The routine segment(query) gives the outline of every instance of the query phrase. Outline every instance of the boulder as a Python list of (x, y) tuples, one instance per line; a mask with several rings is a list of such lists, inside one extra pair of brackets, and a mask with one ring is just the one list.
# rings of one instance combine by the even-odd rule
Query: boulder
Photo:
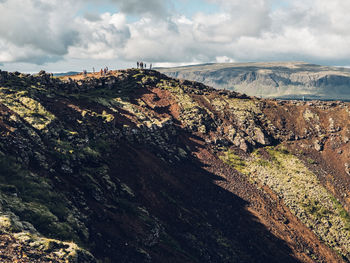
[(345, 163), (345, 171), (350, 177), (350, 163)]

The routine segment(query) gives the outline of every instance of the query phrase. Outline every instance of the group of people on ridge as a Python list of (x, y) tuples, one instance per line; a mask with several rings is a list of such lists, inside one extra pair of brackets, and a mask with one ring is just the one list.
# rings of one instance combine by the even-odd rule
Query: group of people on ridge
[[(106, 76), (109, 72), (109, 70), (107, 66), (106, 67), (102, 69), (101, 67), (99, 74), (100, 73), (101, 76)], [(83, 70), (83, 73), (84, 77), (87, 77), (88, 72), (86, 71), (88, 70)], [(93, 67), (93, 74), (97, 73), (95, 71), (95, 67)]]
[(103, 69), (101, 67), (100, 71), (100, 75), (102, 76), (106, 76), (109, 72), (109, 70), (107, 66)]
[[(146, 63), (142, 62), (137, 62), (137, 69), (146, 69), (147, 67)], [(150, 64), (149, 68), (151, 71), (152, 67), (152, 64)]]
[[(99, 72), (100, 74), (100, 76), (107, 76), (109, 72), (109, 70), (107, 66), (106, 67), (102, 69), (102, 67)], [(147, 69), (147, 64), (143, 62), (139, 62), (138, 60), (137, 65), (137, 69)], [(88, 70), (83, 70), (83, 73), (84, 77), (87, 77), (88, 72), (86, 71)], [(152, 70), (152, 65), (150, 62), (149, 69)], [(93, 74), (97, 73), (95, 71), (95, 67), (93, 67)]]

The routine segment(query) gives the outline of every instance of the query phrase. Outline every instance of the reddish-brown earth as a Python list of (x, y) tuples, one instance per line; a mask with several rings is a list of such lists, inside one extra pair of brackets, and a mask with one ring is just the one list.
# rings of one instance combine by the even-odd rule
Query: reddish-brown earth
[[(320, 260), (324, 262), (342, 262), (338, 255), (319, 240), (312, 231), (302, 224), (276, 196), (271, 190), (267, 189), (265, 193), (250, 184), (247, 179), (234, 170), (226, 165), (205, 148), (204, 142), (199, 138), (197, 139), (187, 138), (191, 141), (185, 142), (188, 145), (195, 144), (192, 152), (209, 173), (216, 177), (213, 183), (240, 198), (246, 202), (245, 210), (254, 218), (252, 226), (245, 219), (238, 215), (239, 219), (235, 226), (238, 231), (242, 231), (243, 236), (247, 235), (247, 240), (252, 239), (251, 243), (258, 243), (264, 249), (269, 248), (267, 253), (280, 254), (277, 261), (284, 262), (295, 259), (304, 262), (315, 262), (310, 256), (310, 251), (320, 256)], [(274, 113), (266, 109), (266, 114), (272, 119), (276, 119), (276, 127), (298, 132), (308, 125), (300, 122), (303, 118), (301, 113), (305, 106), (295, 110), (291, 107), (295, 111), (299, 111), (299, 115), (292, 111), (288, 116), (284, 115), (284, 109), (277, 109)], [(141, 97), (152, 109), (155, 109), (170, 105), (176, 109), (169, 112), (174, 118), (178, 119), (178, 112), (168, 92), (161, 92), (157, 89), (151, 89)], [(282, 242), (276, 244), (276, 240), (270, 240), (269, 235), (260, 229), (259, 224), (261, 224), (273, 235), (279, 239), (285, 241), (286, 248), (284, 252)], [(195, 96), (204, 107), (210, 108), (209, 104), (199, 96)], [(279, 125), (283, 119), (288, 119), (288, 126), (283, 126)], [(293, 129), (292, 125), (299, 125), (299, 130)], [(274, 106), (279, 103), (269, 101), (268, 103)], [(284, 258), (289, 252), (292, 258)], [(348, 122), (346, 115), (343, 121)], [(260, 240), (255, 240), (254, 234)], [(288, 252), (287, 246), (292, 250)], [(322, 114), (326, 115), (327, 111)], [(226, 218), (231, 221), (233, 219)]]
[[(344, 166), (349, 161), (350, 151), (349, 144), (344, 142), (346, 137), (350, 137), (349, 104), (321, 102), (286, 102), (248, 98), (239, 94), (211, 89), (199, 83), (173, 80), (154, 71), (129, 70), (112, 72), (109, 76), (89, 75), (87, 79), (80, 75), (71, 77), (71, 83), (82, 82), (81, 86), (69, 83), (68, 77), (63, 79), (66, 83), (58, 84), (49, 79), (46, 87), (55, 87), (46, 91), (33, 91), (29, 94), (56, 117), (49, 128), (53, 132), (48, 135), (31, 127), (23, 118), (17, 123), (11, 122), (9, 116), (20, 114), (12, 111), (5, 101), (0, 104), (0, 129), (2, 140), (0, 152), (21, 156), (27, 151), (31, 162), (20, 162), (24, 168), (36, 172), (38, 177), (47, 178), (55, 191), (62, 193), (69, 204), (78, 211), (76, 216), (87, 229), (88, 237), (79, 234), (71, 238), (89, 251), (102, 262), (340, 262), (346, 261), (323, 242), (293, 214), (280, 198), (267, 186), (254, 184), (244, 175), (220, 159), (222, 147), (232, 148), (242, 156), (248, 156), (253, 149), (282, 144), (306, 163), (326, 188), (336, 196), (347, 209), (350, 204), (349, 179)], [(242, 123), (227, 105), (219, 111), (212, 102), (217, 98), (232, 98), (240, 105), (250, 101), (259, 105), (260, 112), (253, 115), (255, 127), (259, 127), (271, 142), (264, 145), (260, 139), (250, 140), (250, 124)], [(7, 251), (0, 249), (0, 255), (4, 258), (14, 258), (19, 253), (14, 246), (10, 235), (0, 235), (0, 245), (7, 247)], [(245, 134), (244, 139), (248, 145), (248, 149), (225, 138), (232, 126)], [(35, 165), (34, 154), (23, 146), (38, 147), (37, 151), (46, 157), (49, 166)], [(186, 112), (183, 103), (189, 97), (193, 106), (203, 109), (189, 119), (184, 119)], [(65, 142), (70, 157), (66, 159), (56, 153), (59, 146), (50, 144), (57, 140)], [(43, 146), (28, 135), (27, 129), (35, 131), (42, 140)], [(44, 235), (60, 239), (65, 239), (49, 230)], [(87, 147), (98, 153), (79, 155)], [(315, 149), (315, 140), (322, 141), (322, 150)], [(309, 110), (318, 117), (313, 118), (304, 113)], [(202, 125), (206, 126), (206, 131), (193, 130)], [(172, 120), (170, 124), (155, 124), (168, 119)], [(182, 92), (174, 91), (168, 84), (175, 85)], [(124, 106), (115, 102), (116, 98), (128, 104)], [(65, 173), (63, 165), (68, 166), (73, 171)], [(202, 118), (192, 126), (191, 121), (198, 117)], [(109, 114), (114, 117), (109, 122), (104, 116)], [(151, 120), (154, 126), (146, 126), (146, 120)], [(39, 229), (37, 222), (26, 219)], [(11, 136), (18, 140), (12, 143)], [(268, 119), (274, 128), (266, 123)], [(20, 262), (27, 262), (17, 257)]]

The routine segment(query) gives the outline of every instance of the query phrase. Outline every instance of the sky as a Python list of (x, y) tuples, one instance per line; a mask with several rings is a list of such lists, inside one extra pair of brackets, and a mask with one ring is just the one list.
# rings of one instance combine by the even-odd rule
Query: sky
[(85, 69), (89, 71), (107, 66), (111, 69), (134, 67), (137, 61), (144, 61), (155, 66), (173, 66), (214, 62), (296, 61), (303, 61), (316, 64), (340, 66), (350, 65), (350, 17), (348, 13), (350, 9), (350, 1), (340, 0), (182, 0), (0, 0), (0, 69), (9, 71), (36, 72), (42, 69), (51, 72), (81, 71)]

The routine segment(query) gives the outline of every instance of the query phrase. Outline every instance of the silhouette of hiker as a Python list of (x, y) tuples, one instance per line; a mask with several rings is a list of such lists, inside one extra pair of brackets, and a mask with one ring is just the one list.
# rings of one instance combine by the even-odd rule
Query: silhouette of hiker
[(145, 70), (147, 67), (146, 62), (144, 65)]
[(140, 62), (140, 68), (143, 69), (143, 62)]
[(101, 67), (100, 71), (100, 75), (103, 76), (103, 71)]
[(140, 65), (140, 64), (137, 60), (137, 69), (139, 69)]

